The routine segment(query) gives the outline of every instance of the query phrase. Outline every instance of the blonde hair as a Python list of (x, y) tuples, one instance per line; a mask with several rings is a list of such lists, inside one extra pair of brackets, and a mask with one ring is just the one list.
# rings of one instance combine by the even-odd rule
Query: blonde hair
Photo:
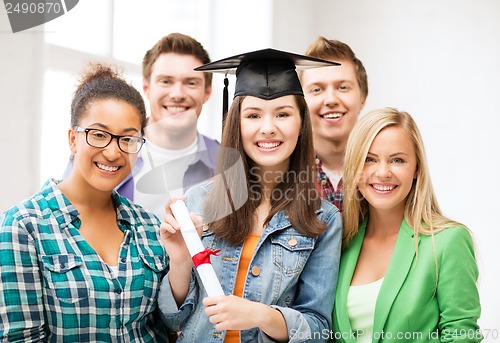
[(400, 127), (410, 136), (416, 153), (417, 167), (416, 178), (406, 199), (404, 217), (409, 226), (413, 228), (414, 232), (415, 243), (418, 244), (418, 234), (432, 235), (452, 226), (463, 225), (443, 216), (436, 198), (430, 178), (422, 137), (414, 120), (408, 113), (392, 108), (381, 108), (370, 112), (360, 118), (354, 127), (349, 137), (346, 149), (343, 178), (344, 187), (343, 222), (344, 223), (343, 246), (346, 247), (357, 233), (360, 224), (368, 214), (368, 204), (359, 191), (357, 185), (361, 176), (369, 149), (379, 132), (388, 127)]

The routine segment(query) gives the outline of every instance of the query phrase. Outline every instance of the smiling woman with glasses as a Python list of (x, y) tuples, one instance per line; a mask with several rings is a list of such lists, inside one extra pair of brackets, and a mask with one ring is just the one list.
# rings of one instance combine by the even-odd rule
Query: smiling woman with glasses
[(77, 132), (86, 132), (86, 141), (90, 146), (98, 148), (104, 148), (108, 146), (114, 138), (118, 141), (118, 146), (120, 149), (122, 151), (129, 154), (137, 154), (141, 150), (142, 146), (145, 142), (145, 140), (142, 136), (124, 135), (115, 135), (111, 133), (104, 130), (91, 128), (83, 128), (75, 125), (74, 130)]
[(71, 173), (62, 181), (52, 179), (47, 181), (38, 193), (6, 212), (0, 219), (0, 254), (3, 259), (0, 268), (0, 341), (39, 341), (112, 342), (119, 337), (128, 342), (168, 342), (167, 330), (159, 320), (157, 302), (160, 280), (166, 267), (166, 255), (158, 238), (159, 222), (157, 218), (118, 194), (114, 189), (130, 174), (144, 142), (143, 133), (146, 117), (144, 102), (139, 92), (108, 67), (97, 65), (84, 75), (74, 94), (71, 107), (71, 127), (68, 131), (69, 146), (74, 157)]

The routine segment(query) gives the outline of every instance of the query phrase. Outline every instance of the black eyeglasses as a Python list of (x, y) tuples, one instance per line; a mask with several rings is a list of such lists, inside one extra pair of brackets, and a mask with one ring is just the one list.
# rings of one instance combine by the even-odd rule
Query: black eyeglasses
[(93, 147), (100, 148), (105, 148), (111, 143), (112, 139), (116, 138), (117, 140), (119, 149), (124, 152), (130, 154), (135, 154), (139, 152), (146, 140), (141, 136), (125, 135), (115, 135), (109, 132), (99, 129), (90, 128), (86, 128), (75, 126), (74, 128), (75, 132), (86, 132), (86, 140), (87, 144)]

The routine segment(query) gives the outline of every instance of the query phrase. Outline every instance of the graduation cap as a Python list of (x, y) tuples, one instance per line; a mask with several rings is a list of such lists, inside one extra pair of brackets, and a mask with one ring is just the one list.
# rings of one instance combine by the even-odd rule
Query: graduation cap
[(228, 86), (227, 74), (236, 74), (236, 81), (234, 97), (245, 95), (253, 96), (267, 100), (278, 98), (287, 95), (303, 95), (302, 87), (299, 80), (296, 70), (300, 70), (314, 67), (337, 66), (341, 64), (316, 58), (268, 48), (251, 52), (241, 54), (215, 61), (196, 68), (195, 71), (216, 72), (221, 72), (226, 74), (224, 91), (223, 116), (223, 121), (227, 113), (228, 105), (227, 85)]

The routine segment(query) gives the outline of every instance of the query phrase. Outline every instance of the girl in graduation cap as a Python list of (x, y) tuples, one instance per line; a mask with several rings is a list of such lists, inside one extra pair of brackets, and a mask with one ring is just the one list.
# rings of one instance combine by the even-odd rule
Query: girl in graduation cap
[[(341, 217), (337, 208), (321, 199), (314, 186), (314, 156), (310, 118), (295, 66), (308, 67), (326, 66), (333, 63), (270, 49), (265, 49), (221, 60), (198, 68), (205, 71), (226, 71), (236, 67), (235, 97), (225, 119), (218, 165), (219, 176), (212, 181), (190, 189), (186, 195), (186, 204), (202, 236), (203, 246), (220, 252), (211, 258), (212, 264), (226, 295), (208, 297), (195, 271), (177, 222), (167, 207), (167, 215), (161, 227), (162, 240), (170, 258), (169, 272), (162, 282), (159, 304), (165, 322), (171, 329), (181, 331), (177, 342), (324, 342), (330, 337), (331, 317), (336, 287), (341, 244)], [(241, 172), (237, 171), (234, 155), (235, 150), (244, 168)]]

